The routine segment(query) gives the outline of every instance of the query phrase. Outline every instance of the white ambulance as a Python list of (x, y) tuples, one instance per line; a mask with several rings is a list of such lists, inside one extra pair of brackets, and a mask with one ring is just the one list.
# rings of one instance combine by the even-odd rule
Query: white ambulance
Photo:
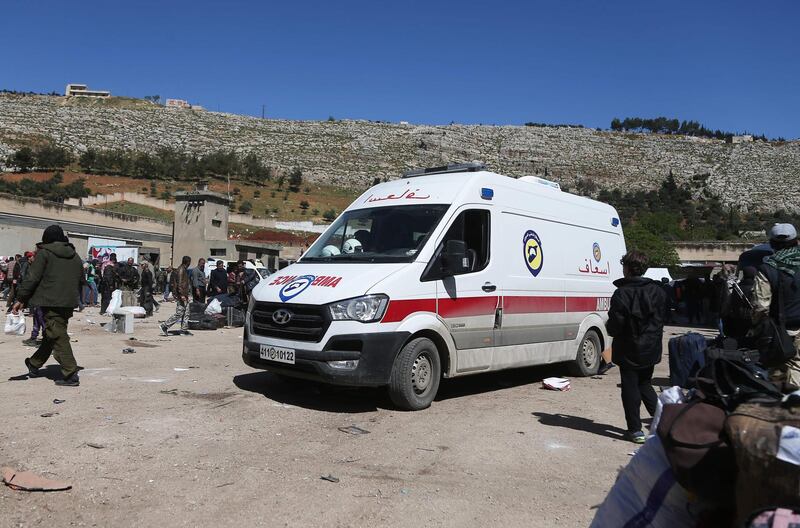
[(561, 191), (558, 184), (534, 177), (512, 178), (486, 171), (480, 164), (464, 164), (407, 172), (403, 178), (374, 186), (352, 203), (296, 263), (263, 280), (253, 292), (246, 319), (242, 358), (247, 365), (284, 375), (352, 386), (388, 386), (392, 401), (401, 409), (414, 410), (428, 407), (437, 393), (440, 379), (530, 365), (570, 362), (573, 374), (586, 376), (597, 372), (601, 352), (611, 341), (604, 328), (614, 280), (622, 276), (620, 260), (626, 248), (618, 214), (611, 206)]

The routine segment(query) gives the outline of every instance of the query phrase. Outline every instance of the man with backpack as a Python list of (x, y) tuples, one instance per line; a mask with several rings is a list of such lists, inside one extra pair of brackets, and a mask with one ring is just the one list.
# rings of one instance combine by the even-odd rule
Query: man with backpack
[(663, 328), (667, 313), (667, 296), (660, 284), (642, 276), (648, 267), (646, 255), (632, 249), (620, 261), (623, 267), (623, 278), (613, 282), (617, 289), (612, 296), (606, 327), (609, 334), (614, 337), (612, 345), (612, 360), (619, 367), (621, 379), (621, 396), (627, 424), (627, 438), (635, 443), (645, 443), (646, 437), (642, 430), (640, 408), (642, 401), (651, 416), (656, 412), (657, 397), (651, 383), (655, 365), (661, 361)]
[(762, 363), (770, 367), (770, 377), (773, 382), (800, 388), (800, 360), (797, 353), (800, 349), (800, 246), (798, 246), (797, 233), (793, 224), (779, 224), (773, 226), (769, 231), (769, 242), (775, 254), (765, 258), (759, 267), (752, 293), (753, 319), (756, 333), (761, 336)]

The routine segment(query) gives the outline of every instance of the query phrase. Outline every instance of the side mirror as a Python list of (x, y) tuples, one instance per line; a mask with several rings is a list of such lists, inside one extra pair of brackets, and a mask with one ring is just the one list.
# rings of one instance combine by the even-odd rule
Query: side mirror
[(441, 255), (441, 270), (443, 276), (465, 273), (469, 270), (469, 261), (467, 254), (466, 243), (461, 240), (450, 240), (446, 242), (444, 250)]

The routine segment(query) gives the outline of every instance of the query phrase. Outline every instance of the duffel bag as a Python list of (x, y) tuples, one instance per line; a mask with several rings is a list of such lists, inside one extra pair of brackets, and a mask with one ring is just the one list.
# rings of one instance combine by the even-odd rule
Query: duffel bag
[(800, 508), (800, 466), (778, 458), (782, 437), (797, 434), (793, 428), (800, 428), (800, 406), (789, 407), (778, 404), (748, 403), (739, 406), (727, 419), (725, 425), (726, 435), (729, 439), (734, 452), (738, 468), (738, 476), (736, 484), (737, 519), (741, 526), (755, 510), (779, 506)]
[(727, 416), (725, 410), (702, 399), (698, 398), (687, 403), (669, 404), (664, 406), (657, 428), (657, 434), (661, 441), (677, 481), (686, 489), (701, 498), (720, 506), (733, 507), (736, 466), (733, 452), (724, 435), (724, 425)]

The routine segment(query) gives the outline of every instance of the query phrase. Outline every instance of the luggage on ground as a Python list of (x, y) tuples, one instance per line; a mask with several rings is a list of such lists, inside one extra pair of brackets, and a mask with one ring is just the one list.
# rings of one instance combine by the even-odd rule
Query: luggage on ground
[(777, 509), (770, 508), (756, 512), (746, 524), (747, 528), (800, 528), (800, 509), (776, 508)]
[(676, 479), (684, 488), (703, 499), (722, 506), (733, 506), (736, 465), (733, 451), (727, 442), (724, 433), (724, 426), (727, 414), (723, 409), (697, 397), (688, 403), (670, 404), (664, 406), (657, 428), (657, 432)]
[(621, 470), (614, 485), (598, 509), (590, 526), (594, 528), (620, 527), (631, 528), (643, 528), (647, 527), (666, 528), (695, 527), (703, 510), (676, 481), (658, 437), (651, 437), (636, 453), (628, 465)]
[(670, 385), (689, 388), (689, 379), (695, 375), (705, 364), (705, 356), (704, 352), (707, 347), (707, 342), (705, 337), (695, 332), (690, 332), (684, 335), (671, 338), (668, 343), (670, 376)]
[[(786, 433), (797, 434), (791, 428), (800, 428), (800, 406), (791, 407), (779, 404), (747, 403), (739, 406), (727, 419), (725, 429), (734, 452), (738, 468), (736, 488), (737, 519), (739, 527), (756, 511), (764, 508), (787, 507), (800, 508), (800, 466), (791, 463), (778, 458), (779, 450)], [(749, 526), (778, 526), (774, 524), (746, 525)]]

